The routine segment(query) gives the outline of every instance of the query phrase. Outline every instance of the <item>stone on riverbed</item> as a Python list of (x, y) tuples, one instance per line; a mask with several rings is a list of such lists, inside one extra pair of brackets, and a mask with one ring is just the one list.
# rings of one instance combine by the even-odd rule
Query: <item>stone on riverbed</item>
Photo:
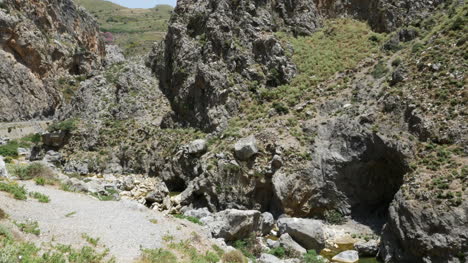
[(357, 251), (353, 250), (348, 250), (343, 252), (342, 252), (332, 258), (332, 259), (334, 262), (343, 263), (355, 263), (359, 261), (359, 256)]

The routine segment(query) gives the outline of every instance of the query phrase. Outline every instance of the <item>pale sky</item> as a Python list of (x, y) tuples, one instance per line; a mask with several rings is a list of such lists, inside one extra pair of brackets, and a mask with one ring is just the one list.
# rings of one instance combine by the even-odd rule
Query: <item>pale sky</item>
[(110, 1), (126, 7), (133, 8), (150, 8), (154, 7), (159, 4), (168, 4), (174, 6), (176, 5), (176, 0), (108, 0)]

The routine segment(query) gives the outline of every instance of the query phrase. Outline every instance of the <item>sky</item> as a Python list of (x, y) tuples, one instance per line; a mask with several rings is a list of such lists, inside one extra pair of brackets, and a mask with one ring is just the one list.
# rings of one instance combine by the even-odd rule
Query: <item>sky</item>
[(154, 7), (159, 4), (168, 4), (174, 6), (176, 5), (176, 0), (108, 0), (110, 1), (126, 7), (133, 8), (150, 8)]

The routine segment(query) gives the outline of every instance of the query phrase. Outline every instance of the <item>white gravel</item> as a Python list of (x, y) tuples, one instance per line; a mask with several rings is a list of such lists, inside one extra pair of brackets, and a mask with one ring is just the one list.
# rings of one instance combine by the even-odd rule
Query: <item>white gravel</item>
[[(189, 239), (194, 231), (200, 235), (205, 246), (209, 248), (208, 233), (202, 227), (184, 220), (180, 220), (149, 209), (133, 201), (100, 201), (87, 195), (67, 192), (50, 187), (38, 186), (31, 182), (22, 182), (28, 191), (34, 191), (49, 195), (51, 203), (41, 203), (29, 197), (27, 201), (16, 200), (6, 193), (0, 192), (0, 207), (9, 214), (12, 220), (20, 221), (33, 220), (39, 223), (41, 234), (38, 238), (29, 234), (27, 238), (37, 244), (52, 241), (63, 244), (69, 244), (76, 247), (88, 245), (82, 237), (83, 232), (94, 238), (100, 238), (99, 244), (110, 249), (110, 254), (116, 257), (117, 262), (131, 262), (138, 258), (141, 253), (141, 248), (161, 248), (167, 245), (163, 240), (164, 235), (172, 235), (176, 241)], [(156, 218), (156, 224), (149, 221)], [(67, 217), (66, 215), (75, 212), (72, 216)]]

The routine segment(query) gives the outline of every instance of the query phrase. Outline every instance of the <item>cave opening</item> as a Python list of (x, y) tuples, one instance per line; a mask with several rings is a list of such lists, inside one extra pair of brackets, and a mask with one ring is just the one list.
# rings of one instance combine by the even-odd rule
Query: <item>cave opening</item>
[(405, 155), (394, 145), (386, 144), (379, 136), (375, 135), (367, 140), (366, 150), (351, 161), (344, 164), (338, 172), (340, 178), (337, 186), (347, 197), (351, 209), (350, 214), (353, 219), (363, 224), (379, 228), (385, 223), (387, 216), (390, 204), (403, 183), (404, 175), (409, 172), (409, 167), (407, 163)]

